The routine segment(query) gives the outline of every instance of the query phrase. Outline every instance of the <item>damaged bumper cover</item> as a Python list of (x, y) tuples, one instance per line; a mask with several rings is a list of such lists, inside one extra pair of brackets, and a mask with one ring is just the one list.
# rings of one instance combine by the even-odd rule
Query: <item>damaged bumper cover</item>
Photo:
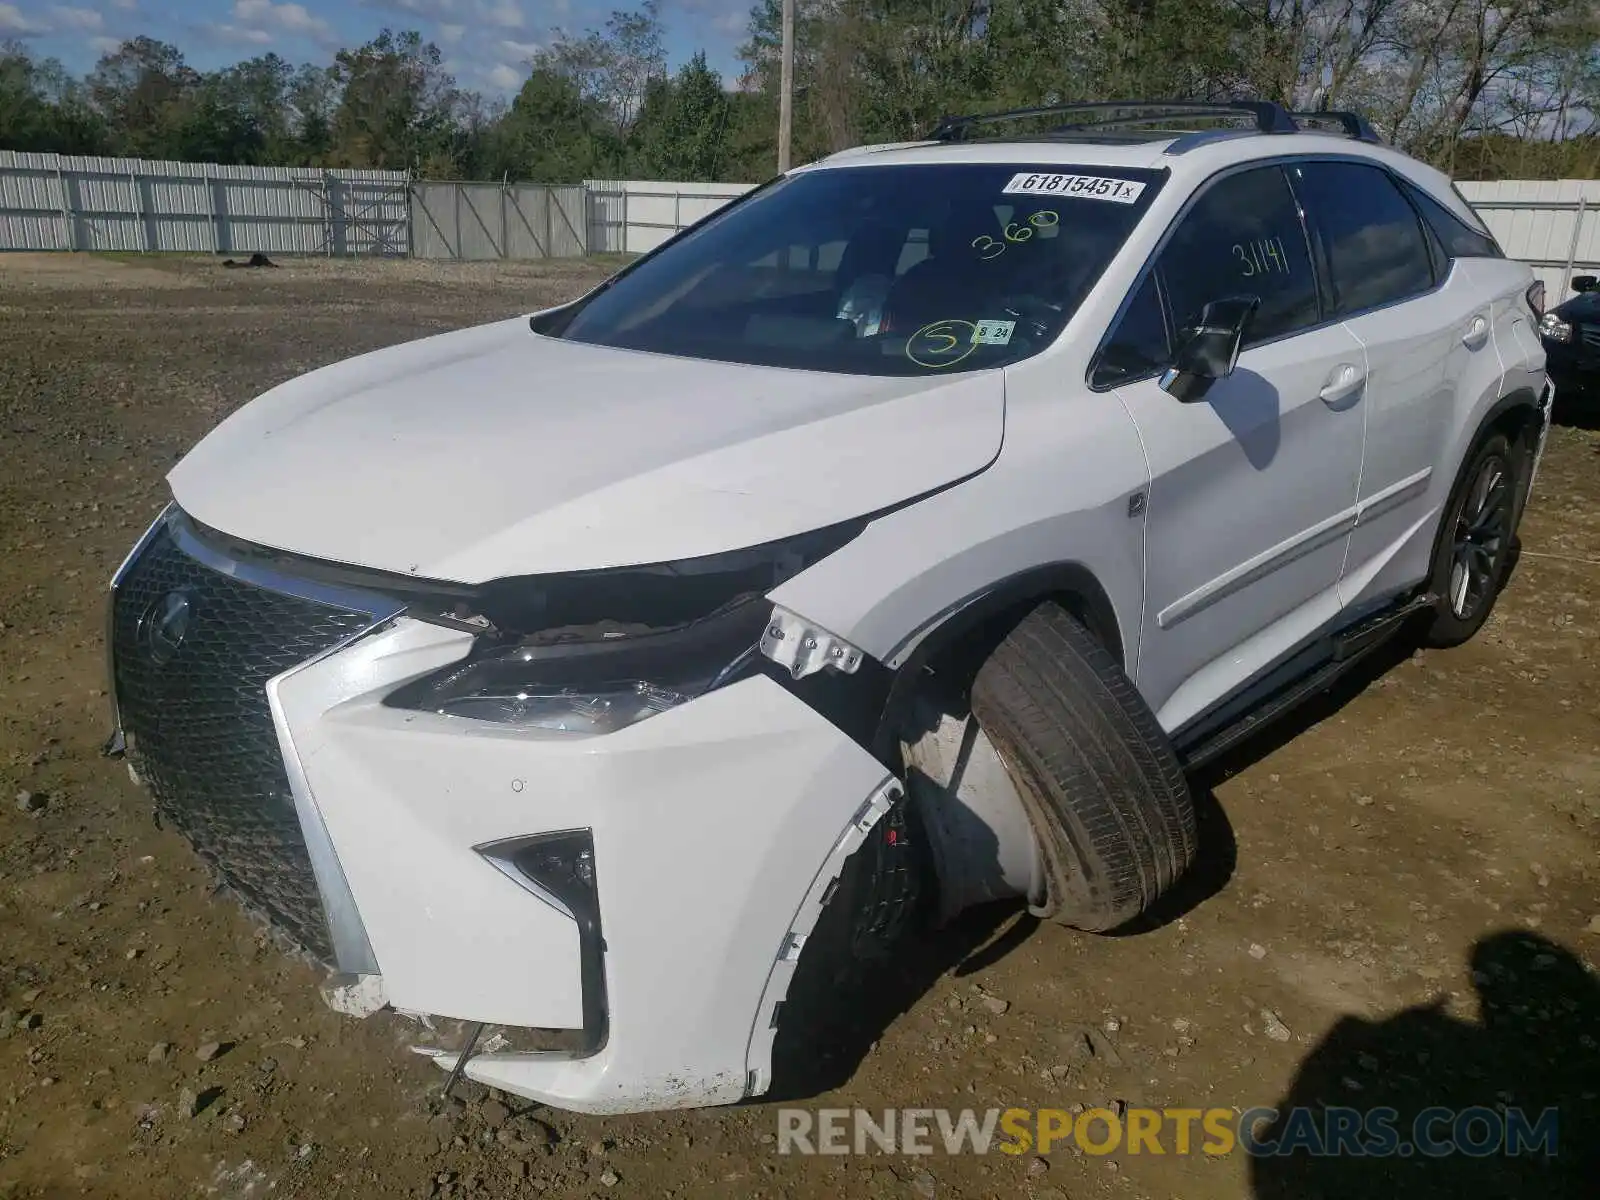
[[(324, 992), (333, 1006), (356, 1017), (387, 1007), (425, 1017), (502, 1027), (464, 1065), (465, 1076), (569, 1110), (618, 1112), (734, 1102), (767, 1089), (776, 1010), (829, 884), (861, 839), (899, 795), (899, 784), (880, 762), (771, 674), (753, 673), (606, 733), (574, 732), (479, 720), (393, 704), (393, 695), (470, 657), (477, 633), (371, 605), (355, 633), (265, 682), (265, 701), (339, 975)], [(148, 611), (115, 615), (127, 564), (113, 583), (113, 681), (128, 680), (129, 661), (156, 647), (179, 663), (184, 636), (205, 638), (209, 593), (185, 585), (151, 590)], [(231, 560), (191, 538), (175, 548), (236, 586), (303, 593), (304, 582)], [(149, 777), (162, 805), (173, 774), (158, 765)], [(135, 763), (150, 749), (136, 724), (130, 731)], [(181, 607), (194, 627), (186, 632), (165, 615)], [(446, 1069), (456, 1065), (453, 1050), (429, 1049)]]
[(561, 1107), (600, 1112), (734, 1102), (767, 1086), (775, 978), (796, 944), (795, 927), (806, 901), (838, 872), (862, 813), (886, 810), (895, 782), (876, 760), (770, 678), (752, 677), (616, 733), (593, 737), (523, 731), (386, 707), (381, 698), (397, 682), (461, 655), (461, 634), (405, 620), (271, 687), (304, 772), (312, 803), (328, 830), (382, 978), (382, 998), (397, 1009), (519, 1028), (591, 1028), (581, 922), (491, 861), (484, 849), (512, 840), (582, 829), (590, 833), (603, 953), (604, 1042), (586, 1057), (501, 1052), (478, 1054), (464, 1068), (468, 1077)]

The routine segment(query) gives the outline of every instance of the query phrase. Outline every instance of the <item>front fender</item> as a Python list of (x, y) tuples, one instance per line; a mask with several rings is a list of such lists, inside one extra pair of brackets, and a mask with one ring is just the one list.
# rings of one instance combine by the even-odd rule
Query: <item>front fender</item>
[[(770, 598), (895, 669), (911, 660), (921, 643), (953, 616), (1010, 581), (1069, 567), (1096, 580), (1116, 625), (1108, 639), (1120, 643), (1131, 676), (1136, 670), (1144, 576), (1143, 506), (1137, 500), (1148, 485), (1148, 471), (1136, 431), (1124, 408), (1110, 394), (1033, 392), (1031, 401), (1018, 398), (1029, 391), (1008, 379), (1005, 442), (997, 461), (979, 476), (874, 520), (854, 542), (775, 589)], [(1043, 376), (1037, 370), (1024, 377), (1037, 383)]]

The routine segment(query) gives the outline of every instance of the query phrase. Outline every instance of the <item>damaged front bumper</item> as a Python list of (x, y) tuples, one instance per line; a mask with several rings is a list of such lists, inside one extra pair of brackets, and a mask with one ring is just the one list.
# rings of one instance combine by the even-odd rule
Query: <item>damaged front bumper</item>
[(860, 810), (886, 809), (894, 781), (880, 764), (771, 679), (751, 678), (602, 738), (532, 733), (385, 707), (380, 698), (397, 683), (462, 655), (461, 634), (402, 620), (332, 659), (272, 685), (319, 814), (327, 826), (383, 978), (384, 996), (395, 1008), (519, 1028), (584, 1028), (586, 999), (579, 924), (488, 861), (484, 848), (536, 834), (589, 830), (604, 951), (605, 1044), (585, 1058), (506, 1053), (481, 1054), (466, 1065), (466, 1076), (565, 1108), (604, 1111), (725, 1103), (765, 1090), (769, 1071), (771, 1012), (782, 991), (769, 986), (793, 937), (805, 898), (839, 870)]
[[(465, 1076), (532, 1099), (578, 1111), (615, 1112), (728, 1103), (761, 1093), (769, 1084), (774, 1017), (828, 885), (866, 833), (899, 795), (899, 784), (882, 764), (772, 677), (755, 674), (616, 732), (590, 735), (511, 727), (384, 704), (394, 690), (464, 657), (474, 635), (369, 606), (355, 633), (265, 681), (265, 702), (337, 970), (330, 1002), (357, 1016), (386, 1005), (418, 1016), (502, 1027), (509, 1036), (486, 1040), (464, 1065)], [(112, 621), (114, 680), (130, 680), (129, 660), (140, 658), (139, 686), (150, 688), (181, 659), (175, 611), (187, 611), (191, 638), (205, 638), (209, 591), (174, 578), (136, 581), (152, 597)], [(165, 809), (181, 777), (153, 753), (181, 733), (146, 715), (147, 734), (133, 726), (130, 752)], [(213, 558), (202, 565), (235, 585), (299, 596), (304, 583)], [(178, 826), (201, 846), (205, 831), (192, 811)], [(228, 878), (227, 843), (202, 849)], [(457, 1065), (453, 1050), (432, 1049), (442, 1067)], [(526, 849), (553, 846), (561, 853), (530, 859)], [(163, 649), (172, 652), (166, 665), (143, 661)]]

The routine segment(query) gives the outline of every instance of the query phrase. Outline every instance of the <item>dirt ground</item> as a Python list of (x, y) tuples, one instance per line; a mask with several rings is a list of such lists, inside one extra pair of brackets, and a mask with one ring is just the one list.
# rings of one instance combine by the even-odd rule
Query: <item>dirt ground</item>
[(283, 958), (208, 882), (180, 838), (153, 825), (148, 798), (97, 751), (107, 730), (102, 632), (105, 581), (164, 501), (163, 472), (223, 414), (275, 382), (352, 353), (540, 306), (596, 279), (598, 268), (293, 262), (276, 271), (225, 271), (208, 262), (12, 256), (0, 267), (0, 1197), (760, 1196), (765, 1197), (1087, 1197), (1592, 1196), (1600, 1141), (1600, 723), (1596, 710), (1600, 628), (1600, 434), (1580, 425), (1556, 428), (1524, 527), (1524, 555), (1494, 619), (1459, 651), (1391, 655), (1194, 786), (1203, 806), (1203, 864), (1141, 933), (1095, 938), (990, 910), (910, 947), (862, 1011), (870, 1036), (819, 1059), (832, 1089), (797, 1101), (807, 1107), (1234, 1106), (1304, 1103), (1560, 1107), (1560, 1153), (1553, 1166), (1526, 1159), (1269, 1160), (1142, 1153), (839, 1158), (777, 1154), (775, 1105), (609, 1119), (536, 1111), (465, 1088), (466, 1104), (439, 1106), (440, 1072), (404, 1050), (411, 1027), (386, 1014), (359, 1023), (323, 1008), (312, 970)]

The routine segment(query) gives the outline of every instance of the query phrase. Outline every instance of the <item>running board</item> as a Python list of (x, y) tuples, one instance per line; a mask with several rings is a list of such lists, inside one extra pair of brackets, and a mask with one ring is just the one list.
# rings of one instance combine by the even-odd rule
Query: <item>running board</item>
[(1387, 608), (1311, 645), (1205, 716), (1201, 716), (1173, 735), (1173, 742), (1185, 770), (1192, 770), (1217, 759), (1311, 696), (1327, 689), (1366, 656), (1392, 638), (1414, 614), (1437, 605), (1437, 597), (1427, 593)]

